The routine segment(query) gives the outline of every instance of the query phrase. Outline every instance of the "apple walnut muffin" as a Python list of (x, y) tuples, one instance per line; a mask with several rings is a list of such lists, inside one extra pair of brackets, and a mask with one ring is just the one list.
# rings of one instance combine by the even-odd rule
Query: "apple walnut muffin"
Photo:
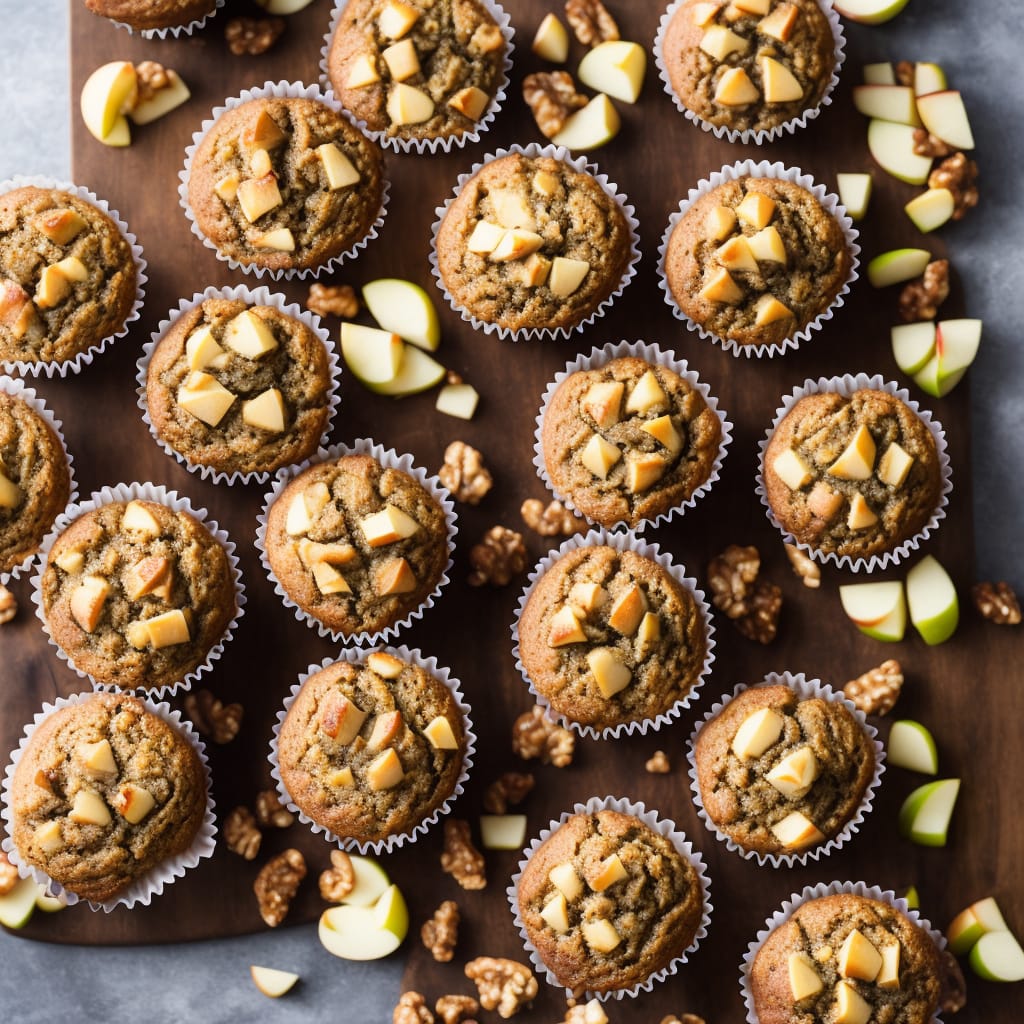
[(85, 6), (94, 13), (140, 30), (160, 29), (189, 24), (211, 13), (215, 7), (215, 0), (85, 0)]

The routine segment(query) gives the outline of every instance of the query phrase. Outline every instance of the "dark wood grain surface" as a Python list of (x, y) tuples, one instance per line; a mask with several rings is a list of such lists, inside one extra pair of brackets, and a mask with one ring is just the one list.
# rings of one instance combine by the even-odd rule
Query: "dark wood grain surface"
[[(435, 656), (461, 679), (479, 738), (477, 764), (454, 813), (475, 820), (487, 784), (502, 770), (525, 768), (510, 752), (511, 722), (532, 703), (510, 655), (509, 628), (520, 587), (478, 591), (465, 584), (468, 548), (495, 522), (519, 528), (521, 500), (546, 494), (531, 465), (534, 418), (545, 383), (577, 353), (620, 339), (657, 341), (697, 368), (736, 425), (721, 479), (697, 507), (651, 535), (703, 582), (709, 557), (731, 542), (757, 544), (765, 574), (783, 588), (785, 605), (778, 639), (767, 648), (750, 643), (719, 616), (715, 669), (694, 706), (671, 729), (616, 742), (581, 741), (571, 768), (531, 765), (539, 784), (524, 806), (533, 834), (576, 802), (608, 793), (642, 801), (675, 821), (705, 855), (714, 907), (709, 935), (676, 977), (612, 1018), (655, 1021), (668, 1012), (698, 1011), (710, 1021), (742, 1020), (736, 968), (750, 938), (784, 898), (809, 883), (839, 879), (921, 891), (923, 911), (939, 928), (970, 901), (995, 892), (1013, 921), (1024, 918), (1024, 891), (1011, 888), (1023, 836), (1017, 794), (1024, 754), (1016, 740), (1024, 703), (1010, 667), (1016, 637), (979, 621), (966, 596), (973, 578), (967, 388), (939, 401), (915, 394), (947, 427), (955, 484), (945, 522), (925, 547), (947, 564), (964, 598), (963, 624), (951, 643), (929, 649), (911, 631), (902, 643), (885, 646), (857, 633), (841, 612), (836, 586), (852, 576), (826, 567), (821, 591), (803, 589), (753, 494), (757, 445), (782, 395), (809, 377), (867, 370), (899, 379), (887, 342), (898, 295), (858, 281), (834, 319), (798, 352), (767, 362), (734, 358), (688, 332), (672, 317), (656, 284), (657, 245), (669, 215), (690, 186), (721, 165), (752, 156), (798, 165), (834, 190), (836, 171), (870, 169), (864, 123), (849, 101), (861, 64), (877, 57), (851, 47), (835, 104), (797, 135), (759, 149), (719, 142), (682, 119), (650, 66), (640, 103), (622, 110), (623, 132), (591, 157), (636, 206), (644, 253), (637, 278), (606, 317), (566, 342), (503, 343), (475, 332), (444, 307), (441, 360), (481, 391), (480, 410), (470, 424), (441, 416), (429, 394), (397, 401), (372, 395), (346, 375), (332, 442), (370, 435), (436, 471), (447, 443), (460, 437), (481, 449), (495, 475), (495, 488), (478, 508), (461, 506), (453, 580), (438, 603), (400, 639)], [(154, 58), (178, 70), (193, 89), (192, 101), (163, 120), (137, 131), (128, 151), (106, 149), (89, 136), (76, 111), (73, 117), (73, 176), (118, 208), (144, 247), (150, 278), (141, 322), (80, 376), (35, 384), (63, 423), (82, 494), (118, 481), (153, 480), (186, 494), (228, 529), (239, 550), (249, 604), (234, 639), (204, 683), (221, 699), (242, 701), (247, 715), (239, 738), (209, 751), (219, 817), (270, 784), (266, 747), (277, 707), (298, 673), (336, 650), (282, 607), (261, 570), (252, 542), (264, 487), (217, 487), (184, 470), (153, 443), (135, 405), (135, 362), (150, 332), (178, 299), (213, 285), (266, 283), (229, 270), (191, 235), (177, 199), (178, 174), (191, 133), (221, 99), (270, 79), (314, 81), (330, 4), (320, 0), (289, 20), (285, 36), (271, 52), (258, 58), (234, 58), (223, 43), (224, 12), (195, 37), (156, 43), (130, 37), (72, 3), (71, 94), (74, 106), (86, 75), (105, 60)], [(695, 815), (687, 783), (684, 740), (713, 699), (772, 670), (802, 671), (838, 686), (890, 655), (902, 661), (908, 679), (897, 713), (924, 721), (937, 737), (943, 774), (964, 777), (947, 849), (918, 848), (896, 836), (896, 815), (903, 798), (921, 779), (897, 768), (886, 771), (873, 812), (845, 849), (805, 868), (775, 870), (744, 861), (717, 843)], [(523, 956), (504, 894), (517, 854), (489, 853), (487, 890), (465, 894), (439, 869), (440, 828), (385, 860), (408, 899), (414, 928), (405, 946), (407, 984), (429, 994), (470, 989), (459, 966), (476, 954)], [(520, 79), (539, 66), (528, 46), (548, 0), (512, 0), (508, 6), (517, 32), (513, 81), (505, 108), (478, 145), (437, 157), (387, 156), (392, 198), (380, 237), (329, 280), (357, 285), (383, 275), (408, 277), (436, 293), (427, 265), (431, 221), (459, 173), (500, 145), (541, 140), (520, 98)], [(261, 929), (250, 887), (260, 862), (247, 864), (223, 848), (146, 908), (103, 915), (83, 909), (36, 917), (20, 935), (51, 942), (138, 944), (239, 934)], [(0, 750), (9, 751), (42, 701), (83, 689), (82, 681), (46, 645), (23, 578), (13, 586), (24, 610), (0, 635), (4, 690)], [(916, 191), (874, 168), (875, 198), (861, 233), (862, 256), (923, 240), (899, 209)], [(458, 900), (464, 921), (455, 962), (435, 965), (414, 934), (444, 897)], [(624, 38), (653, 41), (661, 4), (613, 4)], [(264, 839), (266, 854), (294, 845), (305, 851), (313, 877), (327, 862), (328, 848), (298, 825)], [(1007, 990), (972, 982), (970, 1020), (994, 1020)], [(530, 1020), (558, 1020), (564, 1008), (563, 994), (542, 984)], [(311, 879), (292, 908), (289, 922), (311, 920), (323, 908)], [(673, 770), (665, 776), (645, 773), (644, 762), (658, 747), (668, 751)], [(524, 530), (532, 560), (546, 552), (547, 541)], [(301, 302), (305, 284), (270, 285)], [(956, 285), (947, 310), (962, 312), (964, 299)]]

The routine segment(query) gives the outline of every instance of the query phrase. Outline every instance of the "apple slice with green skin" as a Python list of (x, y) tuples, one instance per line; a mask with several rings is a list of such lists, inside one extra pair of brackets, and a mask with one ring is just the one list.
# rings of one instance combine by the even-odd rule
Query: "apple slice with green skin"
[(952, 192), (945, 188), (931, 188), (920, 194), (906, 204), (904, 209), (908, 217), (922, 233), (927, 233), (936, 229), (946, 223), (952, 218), (955, 207), (955, 202)]
[(399, 948), (408, 931), (409, 917), (405, 899), (396, 885), (391, 885), (371, 907), (343, 905), (330, 908), (321, 915), (318, 927), (318, 935), (321, 942), (330, 953), (343, 959), (360, 961), (375, 960), (389, 955)]
[(11, 890), (0, 896), (0, 925), (13, 929), (18, 929), (22, 927), (29, 921), (36, 906), (36, 900), (38, 889), (36, 882), (31, 877), (18, 879)]
[(606, 94), (600, 92), (586, 106), (570, 115), (560, 132), (551, 139), (552, 143), (557, 146), (564, 146), (570, 150), (587, 151), (604, 145), (617, 135), (621, 125), (619, 114)]
[(1003, 982), (1016, 982), (1024, 980), (1024, 951), (1016, 938), (1008, 931), (995, 931), (982, 935), (970, 952), (969, 963), (976, 974), (985, 980)]
[(936, 326), (936, 342), (935, 351), (929, 361), (914, 375), (914, 380), (924, 391), (936, 397), (945, 397), (963, 377), (975, 358), (980, 344), (983, 321), (973, 318), (962, 318), (953, 320), (940, 321)]
[(257, 989), (266, 996), (273, 998), (278, 998), (291, 990), (299, 979), (298, 974), (277, 969), (253, 965), (250, 969), (252, 979)]
[(974, 903), (959, 913), (952, 921), (947, 929), (946, 935), (950, 951), (958, 956), (968, 952), (983, 935), (990, 932), (1008, 931), (1008, 927), (994, 898), (988, 897)]
[(887, 756), (890, 764), (913, 771), (936, 776), (938, 769), (938, 754), (935, 742), (928, 729), (914, 720), (898, 720), (892, 724), (887, 747)]
[(897, 581), (842, 585), (839, 589), (840, 598), (844, 611), (859, 630), (872, 638), (886, 642), (897, 642), (903, 639), (906, 625), (906, 607), (902, 582)]
[(962, 150), (972, 150), (975, 146), (973, 135), (961, 94), (955, 90), (943, 90), (918, 97), (917, 103), (919, 116), (929, 132), (950, 145)]
[(863, 70), (863, 83), (870, 85), (893, 85), (897, 84), (892, 62), (878, 62), (864, 65)]
[(599, 92), (605, 93), (626, 103), (635, 103), (642, 89), (647, 63), (646, 50), (637, 43), (623, 40), (607, 40), (593, 47), (583, 58), (578, 68), (578, 77), (582, 83)]
[(35, 904), (37, 909), (47, 913), (52, 913), (60, 911), (66, 908), (67, 904), (66, 900), (61, 896), (52, 896), (48, 894), (44, 886), (38, 884)]
[(420, 286), (410, 281), (394, 278), (385, 278), (372, 281), (362, 287), (362, 294), (368, 310), (383, 330), (396, 334), (403, 340), (427, 351), (435, 351), (439, 345), (441, 334), (436, 308), (427, 292)]
[(932, 158), (914, 153), (914, 127), (873, 118), (868, 125), (868, 147), (873, 158), (889, 174), (910, 184), (922, 185), (926, 182), (932, 166)]
[(440, 382), (447, 375), (445, 368), (425, 352), (416, 347), (406, 345), (400, 371), (392, 380), (378, 383), (366, 383), (367, 387), (376, 393), (396, 397), (402, 397), (426, 390)]
[(907, 904), (908, 909), (915, 910), (920, 909), (920, 901), (918, 891), (915, 886), (911, 885), (903, 894), (902, 897)]
[(371, 858), (349, 854), (355, 878), (353, 889), (341, 902), (345, 904), (360, 907), (368, 907), (374, 904), (392, 883), (389, 877), (379, 863)]
[(922, 275), (931, 258), (931, 254), (926, 250), (918, 248), (902, 248), (881, 253), (870, 260), (867, 269), (868, 279), (874, 287), (879, 288), (906, 281)]
[(133, 64), (128, 61), (115, 61), (103, 65), (95, 70), (85, 82), (80, 98), (81, 113), (87, 128), (94, 137), (108, 145), (125, 146), (130, 142), (129, 128), (123, 115), (133, 106), (137, 91), (137, 74)]
[(927, 644), (934, 645), (944, 642), (950, 638), (957, 628), (959, 616), (957, 595), (955, 587), (947, 572), (933, 556), (927, 555), (909, 571), (906, 582), (908, 603), (911, 622)]
[(895, 360), (899, 368), (906, 374), (913, 375), (922, 369), (935, 354), (936, 344), (936, 324), (932, 321), (921, 321), (913, 323), (896, 325), (891, 330), (891, 343)]
[(256, 0), (257, 3), (271, 14), (278, 15), (287, 15), (295, 13), (303, 9), (310, 4), (313, 0)]
[(395, 333), (344, 321), (341, 328), (341, 348), (346, 364), (356, 378), (369, 387), (386, 384), (395, 380), (403, 365), (406, 347), (399, 336)]
[(917, 97), (944, 90), (948, 87), (945, 73), (938, 64), (927, 62), (916, 62), (914, 70), (914, 90)]
[(841, 203), (852, 220), (857, 221), (862, 219), (866, 214), (871, 197), (873, 181), (870, 174), (842, 172), (836, 175), (838, 191)]
[(834, 5), (839, 14), (853, 21), (872, 25), (879, 24), (889, 21), (902, 11), (909, 0), (840, 0)]
[(946, 779), (925, 784), (912, 792), (905, 801), (899, 813), (899, 828), (901, 835), (920, 845), (939, 847), (946, 846), (949, 824), (960, 787), (960, 779)]
[(861, 113), (870, 118), (875, 118), (907, 125), (920, 126), (921, 122), (917, 112), (914, 89), (908, 86), (863, 84), (853, 88), (853, 99), (855, 108)]

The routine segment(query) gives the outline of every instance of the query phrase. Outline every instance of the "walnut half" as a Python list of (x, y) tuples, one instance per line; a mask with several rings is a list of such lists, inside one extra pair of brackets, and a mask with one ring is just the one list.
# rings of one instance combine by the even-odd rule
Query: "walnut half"
[(493, 486), (493, 479), (484, 462), (482, 454), (475, 448), (463, 441), (454, 441), (448, 445), (445, 451), (443, 464), (438, 472), (439, 478), (456, 500), (476, 506)]
[(571, 114), (586, 105), (588, 99), (576, 91), (574, 80), (566, 71), (530, 73), (523, 81), (523, 98), (533, 115), (539, 129), (547, 138), (554, 138), (562, 129)]
[(444, 825), (444, 848), (440, 860), (442, 869), (451, 875), (460, 886), (467, 890), (479, 890), (485, 888), (487, 884), (484, 858), (472, 842), (469, 823), (463, 820), (448, 818)]
[(894, 659), (889, 659), (843, 686), (843, 695), (853, 702), (858, 709), (868, 715), (885, 715), (895, 706), (904, 682), (904, 677), (900, 663)]
[(262, 839), (262, 835), (251, 812), (245, 806), (239, 806), (230, 812), (224, 822), (223, 831), (224, 840), (229, 850), (241, 856), (246, 860), (253, 860), (258, 855)]
[(619, 40), (620, 34), (616, 22), (600, 0), (566, 0), (565, 7), (566, 18), (573, 30), (576, 37), (583, 45), (593, 46), (606, 41)]
[(457, 943), (460, 914), (458, 906), (453, 900), (447, 900), (441, 903), (431, 918), (424, 923), (421, 929), (421, 940), (436, 962), (448, 962), (452, 960)]
[(496, 1010), (502, 1019), (509, 1019), (517, 1013), (537, 995), (538, 983), (529, 967), (519, 962), (504, 958), (478, 957), (465, 965), (465, 975), (477, 985), (481, 1007), (488, 1010)]
[(228, 21), (225, 26), (225, 38), (231, 53), (237, 56), (258, 56), (271, 48), (285, 29), (285, 19), (277, 17), (263, 18), (237, 17)]
[(1003, 581), (995, 583), (985, 582), (975, 584), (972, 588), (972, 595), (974, 602), (980, 613), (987, 620), (1000, 625), (1015, 625), (1021, 622), (1021, 610), (1015, 593), (1008, 583)]
[(524, 759), (540, 758), (543, 763), (550, 763), (559, 768), (568, 766), (573, 759), (575, 744), (574, 734), (551, 720), (546, 715), (542, 707), (536, 705), (530, 710), (517, 717), (513, 725), (512, 744), (514, 753)]
[(299, 850), (292, 848), (272, 858), (263, 867), (258, 874), (253, 887), (258, 903), (260, 914), (266, 924), (271, 927), (277, 927), (286, 916), (291, 903), (307, 870), (303, 855)]
[(492, 527), (470, 551), (470, 561), (473, 568), (468, 578), (470, 586), (480, 586), (487, 584), (494, 586), (505, 586), (517, 575), (525, 570), (527, 562), (527, 555), (521, 534), (500, 525)]

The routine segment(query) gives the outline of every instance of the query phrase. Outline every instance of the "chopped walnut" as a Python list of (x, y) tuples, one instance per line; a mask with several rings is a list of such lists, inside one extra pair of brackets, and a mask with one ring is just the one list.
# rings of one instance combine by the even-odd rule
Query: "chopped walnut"
[(785, 544), (784, 548), (791, 565), (795, 573), (801, 580), (805, 586), (811, 589), (816, 589), (820, 587), (821, 577), (821, 570), (817, 563), (794, 545)]
[(943, 1013), (957, 1013), (966, 1006), (966, 984), (960, 965), (949, 949), (940, 952), (940, 987), (939, 1010)]
[(529, 967), (523, 964), (506, 958), (478, 957), (465, 965), (465, 975), (477, 985), (480, 1003), (485, 1010), (496, 1010), (502, 1019), (509, 1019), (517, 1013), (537, 995), (538, 983)]
[(584, 1004), (577, 1004), (570, 1007), (565, 1016), (563, 1024), (608, 1024), (608, 1018), (599, 1000), (594, 999)]
[(935, 319), (939, 306), (947, 299), (949, 292), (949, 261), (945, 259), (929, 262), (921, 278), (910, 282), (902, 289), (899, 300), (899, 311), (902, 320), (907, 323)]
[(575, 739), (574, 734), (556, 723), (547, 717), (542, 707), (536, 705), (530, 710), (517, 717), (513, 725), (512, 744), (514, 753), (525, 760), (540, 758), (543, 763), (550, 763), (559, 768), (569, 766), (574, 755)]
[(782, 601), (781, 590), (775, 585), (757, 579), (760, 567), (760, 558), (756, 547), (731, 545), (723, 552), (711, 560), (708, 571), (713, 604), (732, 621), (743, 636), (767, 645), (775, 638)]
[(979, 200), (979, 194), (976, 182), (978, 175), (978, 167), (976, 162), (967, 158), (964, 153), (960, 152), (944, 160), (932, 170), (928, 178), (928, 188), (946, 188), (952, 193), (954, 201), (953, 220), (961, 220), (968, 210), (976, 206)]
[(566, 18), (579, 42), (586, 46), (592, 46), (605, 41), (611, 41), (620, 39), (618, 26), (600, 0), (566, 0), (565, 7)]
[(913, 87), (915, 74), (915, 62), (903, 60), (896, 63), (893, 69), (897, 84), (906, 87)]
[(7, 587), (0, 585), (0, 625), (8, 623), (16, 616), (18, 609), (18, 603), (16, 597)]
[(229, 850), (251, 861), (257, 856), (262, 840), (262, 835), (257, 826), (253, 815), (245, 806), (239, 806), (230, 812), (224, 823), (223, 829), (225, 842)]
[(521, 506), (520, 513), (527, 526), (542, 536), (554, 536), (559, 535), (570, 536), (578, 532), (584, 525), (584, 521), (562, 505), (561, 501), (553, 500), (546, 506), (538, 499), (527, 499)]
[(977, 609), (984, 618), (996, 624), (1006, 624), (1015, 625), (1021, 623), (1021, 610), (1015, 593), (1009, 584), (1004, 581), (995, 583), (985, 582), (975, 584), (972, 588), (972, 596)]
[(4, 895), (10, 892), (14, 887), (20, 877), (18, 870), (10, 861), (6, 853), (0, 850), (0, 895)]
[(473, 997), (459, 994), (450, 994), (439, 997), (435, 1005), (435, 1011), (442, 1024), (470, 1024), (470, 1019), (476, 1015), (479, 1009), (479, 1004)]
[(757, 580), (754, 585), (753, 592), (749, 602), (751, 609), (747, 615), (732, 620), (739, 631), (746, 638), (765, 645), (769, 644), (775, 639), (783, 600), (781, 589), (774, 584)]
[(427, 1005), (423, 995), (414, 991), (407, 991), (402, 994), (397, 1005), (393, 1011), (392, 1024), (434, 1024), (435, 1018)]
[(510, 805), (514, 806), (519, 804), (529, 793), (533, 789), (535, 782), (534, 776), (529, 773), (506, 772), (488, 786), (483, 801), (485, 810), (492, 814), (504, 815)]
[(494, 526), (486, 533), (481, 541), (470, 550), (470, 561), (473, 569), (468, 578), (470, 586), (480, 586), (487, 584), (494, 586), (506, 586), (512, 578), (525, 570), (527, 563), (527, 554), (521, 534), (502, 526)]
[(282, 805), (278, 794), (274, 789), (261, 791), (258, 795), (256, 801), (256, 817), (261, 827), (287, 828), (295, 822), (295, 816)]
[(476, 506), (493, 486), (493, 477), (486, 467), (481, 452), (467, 443), (460, 441), (454, 441), (447, 446), (444, 455), (444, 462), (438, 472), (441, 482), (452, 494), (455, 499)]
[(483, 856), (474, 846), (471, 837), (469, 823), (463, 820), (449, 818), (444, 823), (444, 850), (441, 856), (441, 866), (445, 872), (451, 874), (461, 887), (467, 890), (479, 890), (485, 888), (487, 883)]
[(533, 115), (539, 129), (547, 138), (552, 138), (560, 132), (571, 114), (586, 105), (588, 98), (577, 92), (572, 75), (562, 71), (530, 73), (523, 81), (523, 97)]
[(329, 315), (341, 318), (350, 319), (356, 316), (360, 308), (360, 301), (354, 289), (348, 285), (325, 285), (315, 281), (310, 287), (305, 304), (307, 309), (321, 317)]
[(451, 962), (457, 944), (460, 915), (458, 906), (453, 900), (445, 900), (435, 911), (432, 917), (425, 922), (421, 929), (421, 940), (436, 962)]
[(171, 83), (170, 79), (164, 66), (154, 60), (145, 60), (135, 65), (137, 92), (133, 106), (136, 106), (153, 98), (156, 93), (168, 87)]
[(937, 158), (947, 156), (956, 151), (942, 140), (924, 128), (915, 128), (913, 134), (913, 151), (916, 155)]
[(339, 903), (345, 899), (352, 891), (355, 885), (355, 872), (350, 857), (345, 851), (338, 849), (333, 849), (330, 854), (331, 868), (324, 870), (320, 875), (318, 881), (320, 895), (325, 901)]
[(645, 762), (645, 769), (648, 773), (657, 774), (668, 774), (671, 770), (671, 764), (667, 755), (664, 750), (657, 750), (652, 757)]
[(291, 848), (270, 859), (261, 869), (254, 883), (253, 889), (256, 895), (261, 916), (268, 926), (276, 928), (286, 917), (290, 905), (307, 870), (303, 855), (297, 849)]
[(853, 702), (865, 715), (886, 715), (896, 704), (904, 682), (904, 677), (900, 663), (894, 659), (888, 659), (878, 666), (869, 670), (843, 687), (843, 695)]
[(237, 17), (228, 21), (225, 26), (225, 38), (231, 53), (237, 56), (256, 56), (262, 54), (271, 48), (285, 29), (285, 20), (279, 17), (261, 18)]
[(225, 705), (207, 689), (189, 692), (184, 699), (184, 709), (189, 718), (199, 731), (213, 740), (216, 744), (225, 744), (233, 740), (239, 731), (243, 714), (242, 704), (236, 703)]

